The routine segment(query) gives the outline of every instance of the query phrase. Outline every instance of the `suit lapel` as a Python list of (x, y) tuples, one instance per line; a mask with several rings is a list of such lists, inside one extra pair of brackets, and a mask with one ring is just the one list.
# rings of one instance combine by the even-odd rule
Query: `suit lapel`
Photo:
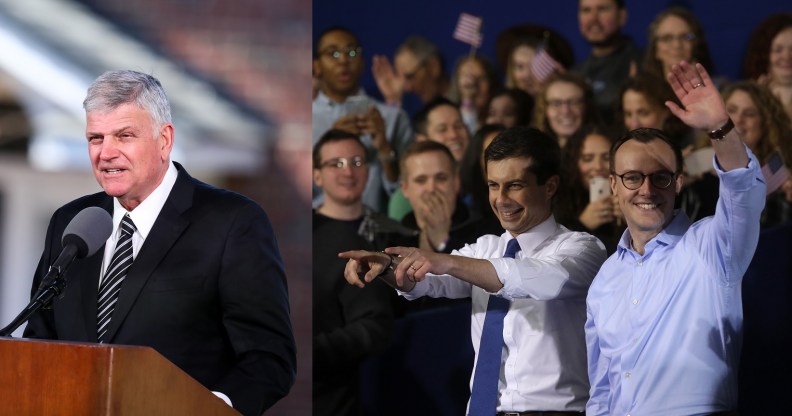
[[(184, 201), (192, 201), (192, 194), (194, 190), (192, 179), (177, 163), (176, 165), (179, 170), (179, 175), (149, 234), (136, 257), (125, 278), (111, 320), (106, 337), (111, 343), (153, 272), (168, 253), (190, 223), (182, 214), (186, 208)], [(97, 319), (94, 315), (94, 324)]]
[[(89, 342), (97, 342), (97, 311), (99, 278), (101, 273), (101, 268), (105, 250), (105, 244), (91, 256), (80, 261), (75, 261), (72, 266), (73, 276), (79, 276), (79, 282), (82, 299), (78, 300), (82, 305), (85, 336), (85, 340)], [(112, 198), (106, 197), (99, 206), (109, 212), (112, 217), (113, 205)]]
[(79, 276), (79, 282), (81, 297), (80, 301), (82, 306), (85, 337), (84, 339), (89, 342), (97, 342), (97, 312), (98, 292), (99, 276), (101, 272), (101, 267), (104, 254), (104, 245), (95, 254), (73, 265), (74, 276)]

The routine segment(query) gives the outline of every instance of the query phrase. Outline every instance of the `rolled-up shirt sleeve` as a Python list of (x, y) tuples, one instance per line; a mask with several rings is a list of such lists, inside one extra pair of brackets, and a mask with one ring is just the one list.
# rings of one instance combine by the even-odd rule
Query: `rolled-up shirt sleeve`
[(494, 265), (498, 277), (504, 286), (495, 294), (510, 300), (521, 298), (530, 298), (538, 300), (545, 300), (575, 298), (585, 298), (589, 286), (606, 256), (604, 245), (596, 238), (586, 233), (569, 232), (555, 235), (534, 253), (518, 253), (517, 259), (505, 258), (493, 258), (487, 259)]

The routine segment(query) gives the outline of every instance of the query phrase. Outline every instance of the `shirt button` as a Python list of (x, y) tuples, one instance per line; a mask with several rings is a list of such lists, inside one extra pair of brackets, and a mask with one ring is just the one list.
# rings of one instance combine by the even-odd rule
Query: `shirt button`
[(643, 264), (643, 262), (642, 261), (638, 261), (637, 264), (638, 266), (642, 266)]
[(632, 302), (632, 304), (637, 305), (638, 303), (638, 299), (633, 299)]
[(625, 376), (626, 378), (630, 378), (631, 376), (631, 372), (625, 372)]

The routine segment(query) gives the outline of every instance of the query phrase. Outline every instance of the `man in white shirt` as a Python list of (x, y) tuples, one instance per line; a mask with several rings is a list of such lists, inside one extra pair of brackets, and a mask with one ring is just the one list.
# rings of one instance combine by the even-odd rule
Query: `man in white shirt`
[[(456, 298), (473, 297), (471, 333), (476, 354), (476, 362), (471, 384), (472, 393), (468, 414), (487, 415), (515, 412), (554, 412), (558, 414), (580, 414), (584, 409), (588, 394), (583, 326), (585, 319), (585, 298), (593, 277), (606, 257), (604, 246), (590, 234), (571, 231), (556, 223), (552, 214), (552, 200), (559, 186), (560, 149), (553, 139), (533, 128), (518, 127), (506, 131), (494, 140), (485, 153), (490, 202), (505, 231), (501, 236), (484, 235), (473, 244), (454, 251), (449, 255), (415, 248), (395, 247), (386, 249), (384, 253), (357, 251), (341, 253), (340, 257), (349, 258), (345, 272), (347, 282), (362, 287), (378, 276), (397, 289), (402, 296), (413, 299), (423, 296)], [(490, 307), (504, 302), (506, 310), (501, 329), (495, 331), (497, 339), (494, 359), (482, 351), (490, 342)], [(484, 366), (497, 363), (493, 382), (479, 381), (479, 373), (485, 374)], [(358, 273), (366, 273), (361, 281)], [(515, 240), (519, 245), (515, 255)]]

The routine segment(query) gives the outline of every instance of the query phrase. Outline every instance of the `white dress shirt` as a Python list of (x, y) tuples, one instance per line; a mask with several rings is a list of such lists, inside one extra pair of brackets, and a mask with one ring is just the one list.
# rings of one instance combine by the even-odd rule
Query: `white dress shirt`
[[(502, 258), (512, 234), (506, 231), (500, 236), (486, 235), (477, 239), (476, 243), (454, 251), (450, 254), (488, 260), (492, 263), (503, 286), (496, 294), (512, 301), (504, 320), (504, 343), (499, 384), (498, 411), (583, 411), (588, 397), (589, 385), (587, 375), (586, 348), (583, 329), (586, 318), (586, 294), (594, 276), (606, 257), (606, 251), (601, 242), (587, 233), (569, 231), (552, 217), (517, 237), (522, 250), (513, 258)], [(471, 337), (477, 360), (480, 341), (490, 293), (452, 276), (427, 274), (409, 293), (400, 292), (407, 300), (423, 296), (455, 298), (472, 297)]]
[[(117, 242), (121, 235), (120, 226), (123, 217), (128, 213), (135, 226), (136, 230), (132, 237), (133, 251), (133, 258), (136, 258), (138, 253), (151, 230), (175, 183), (178, 176), (178, 171), (173, 163), (169, 161), (169, 166), (162, 181), (153, 192), (142, 201), (133, 211), (129, 212), (119, 203), (118, 199), (114, 197), (113, 222), (113, 231), (106, 242), (100, 280), (100, 285), (105, 272), (105, 268), (110, 264)], [(220, 392), (213, 391), (212, 393), (225, 402), (228, 406), (232, 406), (230, 398), (226, 395)]]
[(133, 252), (133, 258), (136, 258), (141, 247), (152, 228), (175, 183), (178, 173), (173, 163), (169, 161), (169, 167), (162, 181), (153, 192), (142, 201), (133, 211), (129, 212), (119, 203), (118, 199), (114, 197), (113, 220), (113, 231), (107, 241), (105, 247), (100, 279), (100, 284), (105, 272), (106, 267), (110, 264), (117, 242), (121, 235), (120, 226), (123, 217), (128, 213), (137, 230), (132, 236)]

